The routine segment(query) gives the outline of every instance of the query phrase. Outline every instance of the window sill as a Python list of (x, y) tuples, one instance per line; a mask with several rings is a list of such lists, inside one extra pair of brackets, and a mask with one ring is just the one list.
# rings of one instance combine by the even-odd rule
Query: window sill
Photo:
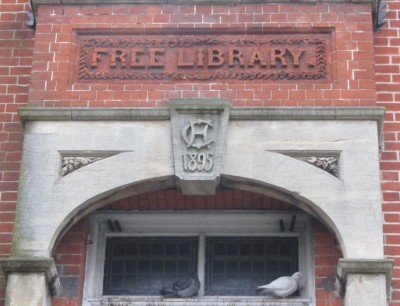
[(311, 300), (307, 299), (290, 298), (284, 299), (279, 299), (268, 297), (234, 297), (230, 296), (218, 297), (219, 296), (211, 297), (192, 298), (180, 299), (170, 298), (166, 299), (159, 297), (138, 296), (132, 297), (125, 296), (123, 297), (113, 297), (105, 297), (98, 299), (92, 299), (86, 300), (85, 306), (161, 306), (180, 305), (188, 306), (192, 305), (201, 306), (222, 305), (231, 306), (248, 306), (255, 305), (259, 306), (263, 305), (268, 306), (307, 306), (311, 305)]

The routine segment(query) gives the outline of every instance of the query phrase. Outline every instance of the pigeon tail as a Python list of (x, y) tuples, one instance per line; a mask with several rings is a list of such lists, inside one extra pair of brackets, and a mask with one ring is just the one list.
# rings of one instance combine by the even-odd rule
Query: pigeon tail
[(162, 289), (161, 287), (160, 294), (164, 297), (176, 297), (176, 292), (174, 290), (164, 287)]
[(189, 273), (189, 274), (182, 278), (177, 280), (172, 284), (170, 288), (163, 287), (160, 291), (160, 294), (164, 297), (172, 297), (185, 298), (193, 296), (197, 294), (200, 288), (200, 283), (196, 273)]

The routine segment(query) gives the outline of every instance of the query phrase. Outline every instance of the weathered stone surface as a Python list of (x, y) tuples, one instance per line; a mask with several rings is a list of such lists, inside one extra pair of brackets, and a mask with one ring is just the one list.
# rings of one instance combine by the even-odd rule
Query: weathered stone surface
[(387, 299), (385, 281), (385, 275), (379, 274), (349, 274), (347, 278), (347, 282), (345, 299), (345, 306), (357, 305), (370, 306), (382, 306), (387, 305)]
[(220, 182), (220, 175), (223, 159), (229, 115), (230, 104), (229, 100), (211, 99), (177, 99), (171, 101), (171, 115), (172, 141), (174, 157), (175, 172), (178, 188), (185, 194), (214, 194)]
[(21, 274), (17, 273), (11, 273), (8, 278), (8, 283), (6, 293), (6, 306), (51, 306), (51, 301), (48, 293), (47, 286), (46, 278), (44, 273)]
[[(394, 264), (394, 260), (385, 259), (379, 260), (371, 260), (343, 259), (345, 258), (339, 260), (337, 271), (337, 275), (336, 288), (339, 295), (343, 295), (347, 291), (347, 287), (351, 287), (355, 279), (357, 279), (352, 276), (357, 275), (361, 277), (368, 275), (380, 275), (385, 277), (385, 284), (379, 284), (379, 287), (385, 288), (387, 297), (390, 292), (390, 287), (392, 275)], [(376, 291), (377, 295), (385, 293)], [(378, 279), (378, 283), (382, 282)], [(381, 304), (375, 304), (377, 305), (381, 305)], [(374, 304), (370, 304), (371, 305), (376, 305)]]
[[(379, 259), (383, 258), (380, 179), (378, 153), (380, 124), (383, 113), (381, 108), (333, 109), (250, 109), (231, 109), (228, 131), (221, 172), (221, 186), (259, 192), (282, 198), (316, 216), (335, 232), (345, 257)], [(129, 118), (120, 122), (111, 121), (115, 110), (99, 110), (92, 115), (85, 110), (85, 119), (75, 120), (71, 118), (60, 121), (35, 121), (35, 111), (30, 110), (29, 115), (25, 116), (25, 138), (18, 213), (15, 228), (14, 255), (48, 257), (55, 241), (61, 230), (83, 215), (107, 202), (132, 194), (160, 188), (175, 188), (175, 164), (172, 150), (171, 123), (166, 120), (141, 120), (131, 108)], [(120, 150), (125, 152), (97, 162), (77, 170), (60, 180), (55, 168), (59, 163), (59, 152), (114, 152)], [(340, 152), (341, 174), (339, 179), (311, 165), (279, 153), (278, 152)], [(49, 116), (52, 110), (46, 110)]]
[(6, 259), (0, 259), (0, 267), (1, 273), (7, 281), (8, 276), (14, 274), (35, 274), (39, 275), (43, 274), (45, 276), (48, 287), (52, 296), (56, 296), (60, 295), (61, 290), (59, 277), (53, 259), (49, 258), (38, 258), (33, 257), (17, 258), (14, 257)]

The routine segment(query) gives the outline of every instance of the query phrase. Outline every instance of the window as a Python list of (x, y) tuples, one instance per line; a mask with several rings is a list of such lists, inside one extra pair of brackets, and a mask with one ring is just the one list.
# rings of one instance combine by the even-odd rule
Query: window
[(198, 238), (193, 237), (108, 237), (106, 243), (106, 256), (104, 268), (104, 276), (103, 295), (159, 295), (160, 288), (166, 287), (175, 280), (187, 274), (188, 271), (197, 271)]
[[(239, 299), (246, 300), (247, 305), (261, 305), (270, 298), (255, 293), (256, 287), (267, 283), (283, 275), (290, 275), (297, 271), (306, 276), (300, 291), (291, 297), (291, 305), (312, 305), (314, 293), (311, 228), (310, 217), (296, 212), (296, 224), (293, 231), (281, 231), (281, 222), (290, 225), (292, 214), (273, 214), (262, 211), (249, 211), (231, 212), (211, 211), (207, 212), (177, 213), (179, 212), (122, 214), (111, 212), (94, 214), (91, 219), (90, 244), (88, 250), (85, 283), (85, 305), (107, 305), (107, 301), (131, 303), (140, 300), (156, 302), (162, 300), (164, 305), (180, 305), (178, 299), (162, 299), (159, 292), (162, 287), (170, 285), (173, 281), (191, 271), (197, 272), (201, 283), (200, 294), (191, 302), (197, 304), (230, 305)], [(121, 231), (116, 231), (108, 224), (117, 222)], [(184, 305), (192, 305), (186, 301)]]
[(276, 237), (242, 237), (238, 238), (226, 237), (211, 237), (206, 239), (206, 262), (205, 295), (230, 296), (250, 296), (255, 295), (255, 288), (261, 284), (266, 284), (283, 275), (291, 275), (298, 270), (298, 239), (293, 237), (280, 238)]

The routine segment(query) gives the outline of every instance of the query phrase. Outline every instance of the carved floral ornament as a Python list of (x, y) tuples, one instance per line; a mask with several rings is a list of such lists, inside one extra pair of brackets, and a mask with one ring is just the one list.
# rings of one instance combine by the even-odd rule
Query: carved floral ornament
[(334, 156), (330, 156), (326, 157), (309, 157), (305, 158), (306, 161), (311, 164), (323, 170), (336, 177), (340, 176), (339, 175), (338, 162), (338, 158)]
[(193, 81), (228, 80), (325, 80), (327, 76), (327, 60), (326, 39), (310, 36), (291, 38), (263, 38), (263, 36), (252, 35), (246, 38), (239, 38), (233, 35), (222, 35), (200, 38), (193, 36), (184, 36), (164, 38), (163, 36), (149, 37), (127, 37), (105, 38), (101, 37), (81, 40), (78, 74), (78, 80), (83, 81), (115, 80), (170, 81), (188, 80)]

